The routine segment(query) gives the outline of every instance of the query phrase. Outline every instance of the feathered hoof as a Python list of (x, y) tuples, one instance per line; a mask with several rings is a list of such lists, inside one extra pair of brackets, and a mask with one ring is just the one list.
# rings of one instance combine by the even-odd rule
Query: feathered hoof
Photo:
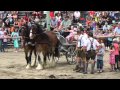
[(26, 66), (26, 69), (30, 69), (31, 68), (29, 64)]
[(30, 66), (35, 67), (36, 67), (36, 64), (35, 63)]
[(43, 66), (42, 65), (38, 65), (36, 68), (36, 70), (43, 70)]

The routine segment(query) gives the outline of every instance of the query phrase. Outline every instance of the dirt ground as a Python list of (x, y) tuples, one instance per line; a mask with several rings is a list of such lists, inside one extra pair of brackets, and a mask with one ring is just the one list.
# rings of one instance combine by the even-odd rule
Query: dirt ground
[[(97, 73), (97, 72), (94, 74), (90, 74), (90, 64), (89, 67), (88, 74), (77, 73), (72, 69), (76, 66), (74, 65), (69, 65), (66, 60), (64, 56), (59, 59), (61, 60), (57, 63), (56, 67), (48, 68), (47, 68), (43, 70), (37, 70), (34, 68), (33, 68), (29, 70), (27, 70), (25, 69), (26, 63), (24, 56), (24, 54), (23, 50), (21, 50), (17, 53), (13, 51), (15, 50), (12, 49), (9, 49), (8, 52), (2, 53), (1, 51), (0, 54), (0, 79), (49, 79), (53, 78), (58, 79), (120, 79), (120, 74), (119, 70), (118, 72), (109, 72), (110, 67), (109, 62), (109, 56), (108, 52), (105, 53), (104, 60), (104, 70), (106, 70), (102, 73)], [(32, 59), (33, 61), (34, 57), (34, 55)]]

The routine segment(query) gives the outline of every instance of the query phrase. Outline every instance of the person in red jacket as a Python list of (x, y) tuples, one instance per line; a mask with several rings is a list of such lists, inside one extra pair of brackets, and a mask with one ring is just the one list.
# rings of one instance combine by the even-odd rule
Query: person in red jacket
[(53, 18), (54, 16), (54, 11), (50, 11), (50, 18)]
[(95, 11), (89, 11), (89, 15), (93, 18), (93, 17), (95, 13)]
[(27, 23), (29, 20), (27, 13), (26, 14), (23, 18)]

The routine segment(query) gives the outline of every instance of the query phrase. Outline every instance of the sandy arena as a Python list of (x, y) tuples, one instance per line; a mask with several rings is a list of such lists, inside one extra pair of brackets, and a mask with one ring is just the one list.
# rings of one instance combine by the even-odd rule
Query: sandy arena
[[(27, 70), (25, 69), (26, 63), (26, 61), (24, 57), (25, 56), (23, 50), (21, 50), (17, 53), (13, 51), (15, 50), (11, 49), (9, 49), (8, 52), (2, 53), (0, 51), (0, 79), (52, 79), (50, 78), (55, 79), (120, 79), (120, 72), (109, 72), (110, 67), (109, 62), (109, 56), (108, 52), (105, 53), (104, 60), (104, 70), (106, 70), (102, 73), (97, 73), (97, 72), (94, 74), (90, 74), (90, 64), (89, 67), (88, 74), (77, 73), (73, 71), (73, 68), (76, 66), (74, 65), (69, 65), (66, 60), (64, 56), (59, 59), (61, 60), (57, 63), (56, 67), (51, 68), (47, 68), (43, 70), (36, 70), (35, 68), (29, 69), (31, 70)], [(34, 55), (32, 59), (33, 61), (34, 59)]]

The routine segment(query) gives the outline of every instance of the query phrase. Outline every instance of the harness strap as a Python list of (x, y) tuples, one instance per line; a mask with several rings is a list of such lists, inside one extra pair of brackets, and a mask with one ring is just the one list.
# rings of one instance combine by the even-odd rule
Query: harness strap
[(90, 51), (91, 50), (93, 50), (93, 45), (94, 37), (92, 41), (89, 39), (91, 43)]
[(82, 47), (81, 44), (81, 42), (83, 35), (80, 40), (80, 47)]

